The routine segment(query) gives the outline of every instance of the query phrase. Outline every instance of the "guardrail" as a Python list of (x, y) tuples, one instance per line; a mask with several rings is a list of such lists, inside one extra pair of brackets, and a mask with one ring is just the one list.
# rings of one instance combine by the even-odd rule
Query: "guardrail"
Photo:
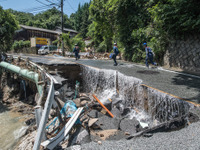
[[(53, 77), (46, 72), (45, 72), (43, 68), (36, 64), (30, 61), (29, 62), (30, 64), (36, 67), (48, 77), (50, 81), (50, 84), (47, 98), (45, 104), (44, 110), (42, 114), (41, 120), (40, 121), (39, 126), (37, 130), (37, 134), (35, 140), (33, 150), (38, 150), (40, 149), (40, 145), (43, 137), (44, 137), (44, 132), (47, 121), (54, 98), (54, 83), (58, 83)], [(24, 59), (22, 58), (22, 60), (26, 60)]]
[[(43, 76), (43, 80), (45, 80), (46, 76), (48, 78), (50, 82), (48, 86), (49, 86), (48, 93), (48, 95), (44, 106), (44, 110), (42, 114), (41, 120), (38, 120), (39, 124), (39, 127), (38, 127), (36, 136), (33, 148), (33, 150), (39, 150), (40, 148), (40, 146), (42, 139), (44, 136), (45, 127), (49, 116), (50, 110), (51, 109), (54, 98), (54, 83), (58, 83), (53, 77), (46, 72), (45, 71), (43, 68), (36, 64), (30, 61), (27, 62), (27, 60), (28, 59), (18, 58), (20, 57), (15, 57), (9, 56), (15, 59), (20, 59), (24, 61), (25, 61), (30, 65), (35, 67), (41, 72)], [(7, 69), (6, 67), (5, 69)], [(41, 94), (40, 96), (42, 96)]]

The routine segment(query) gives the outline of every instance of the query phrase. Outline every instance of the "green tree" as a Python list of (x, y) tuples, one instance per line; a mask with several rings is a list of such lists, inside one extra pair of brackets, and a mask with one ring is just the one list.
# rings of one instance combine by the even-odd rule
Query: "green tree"
[(18, 27), (18, 23), (15, 19), (13, 15), (7, 10), (3, 10), (1, 6), (0, 8), (0, 25), (1, 23), (0, 30), (0, 50), (2, 51), (6, 51), (10, 50), (10, 49), (12, 45), (13, 40), (13, 36), (15, 31)]
[[(30, 13), (21, 12), (15, 11), (11, 9), (9, 9), (9, 13), (10, 12), (16, 16), (16, 19), (19, 23), (20, 24), (24, 25), (33, 26), (41, 28), (47, 28), (45, 29), (55, 30), (57, 26), (61, 26), (61, 22), (60, 18), (61, 16), (61, 12), (57, 9), (55, 7), (50, 9), (49, 9), (46, 11), (39, 13), (35, 15), (34, 15)], [(64, 27), (67, 28), (72, 28), (71, 22), (66, 14), (64, 14)]]
[(89, 9), (90, 3), (85, 3), (85, 4), (81, 6), (79, 2), (78, 9), (75, 13), (71, 14), (70, 19), (71, 22), (74, 28), (82, 34), (80, 35), (84, 38), (86, 38), (86, 33), (87, 35), (89, 25), (91, 22), (89, 18)]

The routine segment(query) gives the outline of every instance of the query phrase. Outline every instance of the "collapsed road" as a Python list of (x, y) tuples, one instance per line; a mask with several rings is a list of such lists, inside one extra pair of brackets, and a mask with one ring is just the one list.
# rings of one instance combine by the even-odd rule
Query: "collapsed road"
[[(199, 105), (182, 100), (175, 96), (163, 92), (145, 85), (141, 79), (125, 75), (118, 71), (101, 69), (95, 68), (63, 60), (58, 63), (52, 62), (40, 59), (39, 65), (43, 60), (43, 66), (52, 76), (58, 82), (54, 83), (55, 93), (54, 98), (57, 105), (52, 107), (45, 129), (45, 137), (39, 137), (43, 139), (40, 148), (54, 149), (167, 149), (184, 149), (188, 148), (188, 143), (192, 140), (192, 148), (199, 149), (198, 141), (199, 131), (193, 131), (199, 127)], [(32, 130), (28, 134), (24, 136), (19, 146), (19, 149), (29, 149), (33, 146), (26, 140), (31, 134), (33, 139), (36, 131)], [(45, 98), (39, 104), (44, 107)], [(176, 134), (179, 138), (173, 138)], [(18, 62), (14, 65), (20, 65)], [(162, 137), (163, 139), (159, 138), (158, 136)], [(37, 123), (37, 118), (35, 124)]]
[(167, 70), (161, 69), (163, 68), (153, 69), (147, 69), (143, 66), (134, 64), (129, 62), (119, 61), (119, 66), (113, 66), (113, 62), (109, 60), (102, 60), (84, 59), (80, 60), (77, 62), (72, 58), (57, 57), (51, 56), (38, 56), (28, 55), (23, 54), (19, 56), (24, 57), (24, 58), (29, 57), (31, 61), (41, 64), (53, 65), (58, 64), (63, 64), (63, 65), (71, 62), (73, 63), (77, 63), (95, 67), (101, 69), (106, 69), (117, 70), (122, 73), (128, 76), (132, 76), (140, 79), (143, 80), (143, 84), (145, 84), (152, 87), (180, 97), (197, 103), (200, 103), (200, 77), (194, 75), (186, 74), (179, 72), (175, 72)]

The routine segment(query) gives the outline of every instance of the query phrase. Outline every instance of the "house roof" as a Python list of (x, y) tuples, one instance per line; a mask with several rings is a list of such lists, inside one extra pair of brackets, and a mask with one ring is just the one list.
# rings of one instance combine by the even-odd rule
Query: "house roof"
[[(67, 28), (63, 28), (64, 31), (68, 32), (79, 33), (78, 31), (71, 29)], [(61, 27), (56, 27), (56, 30), (61, 30)]]
[(62, 32), (58, 31), (51, 30), (40, 28), (29, 26), (24, 25), (20, 25), (20, 27), (26, 29), (30, 30), (34, 30), (46, 32), (57, 34), (62, 34)]

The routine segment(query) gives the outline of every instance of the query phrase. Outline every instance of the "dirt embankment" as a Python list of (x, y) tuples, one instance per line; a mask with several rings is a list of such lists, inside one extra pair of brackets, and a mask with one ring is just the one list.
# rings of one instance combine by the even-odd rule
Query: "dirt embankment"
[(9, 72), (4, 72), (1, 74), (0, 85), (0, 94), (1, 92), (0, 102), (2, 106), (6, 107), (6, 110), (16, 113), (19, 113), (22, 117), (23, 118), (19, 121), (23, 121), (28, 127), (25, 133), (25, 135), (27, 135), (33, 131), (37, 130), (36, 129), (36, 126), (34, 112), (34, 106), (36, 105), (35, 100), (36, 89), (35, 84), (24, 80), (16, 75)]

